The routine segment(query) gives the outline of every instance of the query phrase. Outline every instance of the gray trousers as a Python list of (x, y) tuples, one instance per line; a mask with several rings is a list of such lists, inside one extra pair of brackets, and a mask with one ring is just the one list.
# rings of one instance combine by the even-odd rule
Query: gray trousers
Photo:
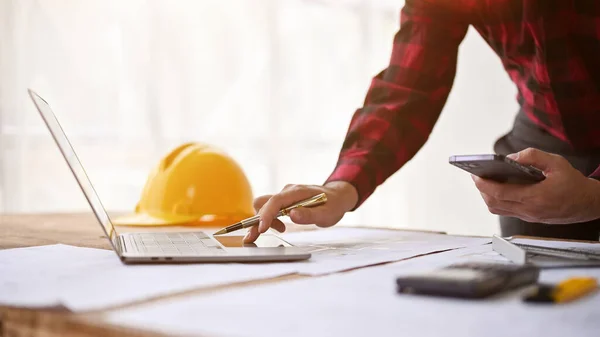
[[(570, 145), (556, 138), (534, 124), (520, 111), (516, 116), (512, 131), (497, 140), (493, 148), (496, 153), (505, 155), (523, 150), (530, 147), (539, 149), (548, 152), (558, 154), (564, 157), (579, 171), (588, 177), (600, 164), (600, 149), (589, 153), (579, 153), (573, 150)], [(559, 225), (551, 225), (527, 222), (517, 218), (500, 216), (500, 226), (502, 236), (523, 235), (568, 239), (598, 241), (600, 234), (600, 219), (583, 223)]]

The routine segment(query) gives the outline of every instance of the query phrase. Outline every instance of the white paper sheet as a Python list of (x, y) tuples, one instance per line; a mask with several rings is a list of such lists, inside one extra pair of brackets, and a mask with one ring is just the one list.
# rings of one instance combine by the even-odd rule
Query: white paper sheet
[(24, 307), (37, 307), (64, 306), (73, 311), (81, 311), (98, 309), (126, 304), (131, 302), (202, 287), (268, 278), (294, 273), (293, 265), (278, 265), (210, 264), (176, 265), (123, 265), (113, 251), (60, 245), (51, 245), (38, 247), (0, 250), (0, 304)]
[(107, 308), (178, 292), (209, 286), (266, 278), (295, 273), (319, 275), (404, 259), (424, 254), (462, 247), (489, 243), (491, 239), (462, 237), (404, 231), (346, 228), (333, 228), (324, 230), (286, 234), (284, 238), (294, 244), (314, 252), (310, 260), (291, 263), (245, 264), (139, 265), (123, 265), (112, 251), (59, 245), (16, 249), (0, 251), (0, 304), (27, 307), (64, 306), (73, 311), (83, 311)]
[[(521, 302), (519, 290), (490, 300), (476, 301), (400, 295), (395, 292), (395, 278), (400, 275), (421, 270), (431, 269), (452, 263), (476, 260), (505, 260), (487, 245), (461, 249), (380, 266), (328, 276), (259, 286), (248, 289), (241, 288), (209, 295), (202, 295), (115, 312), (105, 317), (108, 322), (172, 334), (212, 335), (242, 337), (317, 336), (489, 336), (493, 337), (524, 336), (564, 337), (569, 336), (597, 336), (600, 329), (600, 293), (569, 304), (557, 305), (537, 305)], [(543, 270), (542, 281), (558, 281), (573, 275), (586, 275), (600, 277), (600, 269)]]
[(282, 235), (287, 241), (297, 246), (306, 247), (312, 252), (313, 256), (310, 260), (296, 263), (296, 271), (301, 274), (310, 275), (320, 275), (348, 270), (350, 269), (405, 259), (420, 255), (452, 249), (486, 244), (491, 242), (490, 238), (465, 237), (431, 233), (392, 230), (336, 227), (312, 231), (291, 233)]

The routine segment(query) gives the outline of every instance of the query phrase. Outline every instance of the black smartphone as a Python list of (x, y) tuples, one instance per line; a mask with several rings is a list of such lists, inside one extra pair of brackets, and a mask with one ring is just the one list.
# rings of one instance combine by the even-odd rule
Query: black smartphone
[(449, 158), (449, 163), (464, 170), (482, 178), (488, 179), (503, 183), (517, 183), (524, 184), (540, 182), (545, 179), (544, 172), (530, 165), (523, 165), (503, 155), (493, 154), (484, 154), (482, 155), (454, 155)]

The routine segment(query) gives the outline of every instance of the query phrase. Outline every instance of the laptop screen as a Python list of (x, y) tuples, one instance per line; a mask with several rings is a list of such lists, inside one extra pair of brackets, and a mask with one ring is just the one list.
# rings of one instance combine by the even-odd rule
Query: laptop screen
[(115, 251), (118, 252), (113, 239), (118, 235), (112, 223), (82, 165), (56, 117), (47, 102), (33, 91), (29, 89), (29, 94), (58, 146), (90, 205), (96, 217), (101, 224)]

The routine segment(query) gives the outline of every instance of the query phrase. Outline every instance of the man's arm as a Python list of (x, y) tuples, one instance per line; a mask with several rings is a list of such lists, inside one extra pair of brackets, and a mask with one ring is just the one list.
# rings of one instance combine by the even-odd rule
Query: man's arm
[(395, 37), (389, 66), (374, 77), (364, 102), (364, 106), (356, 111), (352, 118), (336, 167), (325, 182), (344, 181), (353, 185), (358, 193), (358, 200), (353, 209), (357, 208), (373, 193), (376, 188), (414, 156), (427, 140), (445, 104), (454, 80), (456, 69), (458, 48), (468, 30), (468, 24), (457, 11), (446, 8), (427, 0), (407, 0), (401, 14), (401, 26)]
[(365, 99), (364, 106), (354, 114), (335, 169), (323, 185), (289, 185), (277, 194), (262, 196), (255, 200), (255, 208), (261, 220), (259, 226), (252, 227), (243, 242), (253, 242), (271, 227), (284, 231), (286, 226), (276, 217), (281, 208), (319, 193), (327, 193), (328, 199), (326, 204), (312, 208), (299, 208), (291, 211), (289, 217), (295, 224), (314, 224), (321, 227), (333, 226), (349, 211), (358, 207), (372, 193), (374, 189), (412, 157), (426, 141), (444, 105), (454, 80), (458, 48), (468, 28), (466, 21), (458, 18), (458, 10), (450, 10), (443, 7), (456, 2), (452, 0), (406, 0), (401, 17), (401, 27), (395, 38), (389, 66), (374, 78)]

